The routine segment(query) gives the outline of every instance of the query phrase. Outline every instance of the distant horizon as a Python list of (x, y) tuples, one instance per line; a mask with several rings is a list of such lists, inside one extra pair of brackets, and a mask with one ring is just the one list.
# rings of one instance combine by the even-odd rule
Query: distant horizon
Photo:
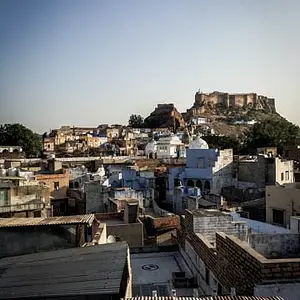
[[(127, 122), (123, 123), (111, 122), (100, 122), (99, 121), (97, 125), (86, 125), (83, 123), (79, 125), (77, 124), (67, 125), (69, 124), (62, 124), (55, 127), (49, 129), (45, 131), (39, 132), (32, 128), (21, 122), (13, 122), (16, 123), (20, 123), (27, 127), (33, 131), (39, 134), (42, 134), (46, 132), (48, 133), (52, 130), (57, 130), (61, 128), (62, 127), (67, 127), (92, 128), (96, 128), (100, 125), (106, 124), (110, 126), (115, 125), (117, 125), (128, 126), (128, 122), (130, 115), (134, 114), (137, 115), (141, 115), (144, 119), (150, 115), (150, 113), (154, 111), (156, 107), (160, 104), (174, 104), (174, 106), (180, 114), (184, 113), (188, 110), (187, 109), (191, 108), (194, 102), (195, 102), (195, 98), (190, 106), (186, 108), (186, 109), (182, 111), (177, 108), (175, 103), (171, 102), (162, 102), (154, 104), (154, 106), (152, 110), (146, 115), (145, 116), (137, 112), (132, 112), (128, 117), (128, 118)], [(231, 92), (218, 90), (214, 90), (209, 92), (206, 92), (202, 90), (200, 90), (201, 93), (206, 94), (211, 94), (215, 92), (233, 94), (243, 95), (244, 94), (256, 94), (262, 96), (264, 96), (270, 98), (275, 99), (275, 103), (276, 111), (279, 115), (283, 117), (289, 121), (299, 126), (299, 124), (293, 122), (288, 119), (278, 111), (277, 106), (277, 101), (275, 97), (270, 97), (270, 96), (255, 92)], [(199, 90), (198, 88), (194, 94), (196, 94)], [(5, 123), (0, 123), (0, 124), (4, 124)], [(5, 122), (8, 123), (10, 122)]]
[(103, 123), (126, 125), (131, 114), (137, 114), (147, 117), (159, 103), (173, 103), (180, 113), (193, 106), (195, 91), (224, 91), (228, 93), (254, 93), (275, 99), (277, 112), (295, 124), (300, 125), (298, 93), (300, 38), (298, 31), (300, 27), (300, 2), (295, 0), (284, 2), (277, 0), (258, 1), (218, 0), (211, 2), (200, 0), (179, 1), (173, 0), (144, 2), (136, 0), (121, 1), (93, 0), (50, 0), (1, 0), (0, 5), (0, 123), (21, 123), (37, 132), (45, 132), (65, 124), (77, 124), (81, 126), (92, 126)]

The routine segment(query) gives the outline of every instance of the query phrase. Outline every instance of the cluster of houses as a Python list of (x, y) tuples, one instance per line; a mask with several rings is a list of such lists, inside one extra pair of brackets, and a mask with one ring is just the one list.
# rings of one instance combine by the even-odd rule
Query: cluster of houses
[[(189, 142), (189, 133), (187, 129), (179, 131), (175, 134), (168, 128), (158, 128), (154, 129), (146, 128), (134, 128), (118, 125), (110, 126), (106, 125), (100, 125), (96, 128), (81, 128), (77, 127), (63, 126), (59, 129), (51, 131), (43, 135), (43, 146), (45, 154), (55, 154), (58, 156), (74, 156), (86, 153), (93, 153), (97, 156), (113, 155), (120, 156), (148, 156), (160, 158), (185, 157), (185, 149)], [(194, 118), (192, 125), (191, 135), (198, 129), (203, 135), (208, 134), (214, 134), (213, 130), (207, 124), (208, 120), (205, 118)]]
[[(126, 266), (126, 284), (120, 276), (119, 286), (124, 287), (116, 292), (116, 298), (136, 296), (176, 296), (226, 295), (281, 296), (287, 300), (299, 300), (300, 254), (300, 187), (297, 162), (300, 158), (300, 147), (284, 147), (283, 156), (278, 156), (276, 148), (260, 148), (253, 156), (235, 156), (231, 148), (222, 150), (212, 148), (198, 135), (190, 136), (186, 130), (181, 135), (158, 133), (156, 138), (140, 131), (140, 139), (144, 136), (146, 142), (143, 155), (131, 155), (91, 157), (52, 157), (45, 159), (0, 159), (0, 237), (3, 242), (0, 248), (0, 257), (19, 256), (21, 260), (31, 253), (48, 251), (52, 259), (59, 252), (59, 259), (70, 263), (70, 249), (74, 249), (73, 256), (80, 247), (80, 253), (93, 253), (92, 247), (100, 247), (98, 251), (120, 251), (126, 253), (122, 266)], [(44, 145), (49, 153), (57, 151), (57, 146), (102, 138), (99, 131), (98, 135), (83, 133), (78, 129), (66, 128), (52, 136), (44, 137)], [(123, 135), (118, 129), (105, 135), (108, 143)], [(10, 297), (9, 282), (3, 280), (0, 288), (8, 294), (0, 294), (1, 298)], [(88, 273), (91, 265), (77, 266), (78, 272)], [(17, 298), (23, 296), (17, 291), (12, 291)], [(140, 273), (141, 269), (146, 272), (143, 281)], [(40, 292), (44, 299), (51, 296)], [(146, 275), (151, 270), (153, 277)], [(106, 293), (104, 288), (98, 294)], [(162, 269), (170, 270), (161, 273)], [(57, 249), (67, 249), (61, 252)]]

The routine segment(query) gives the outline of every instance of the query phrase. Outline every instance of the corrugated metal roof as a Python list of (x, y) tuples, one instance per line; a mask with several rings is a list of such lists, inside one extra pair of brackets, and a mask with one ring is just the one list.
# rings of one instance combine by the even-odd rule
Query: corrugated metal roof
[(107, 244), (81, 248), (76, 248), (45, 252), (0, 259), (0, 299), (39, 298), (86, 295), (111, 294), (118, 294), (120, 287), (123, 272), (127, 257), (127, 244), (124, 242)]
[(124, 300), (175, 300), (173, 299), (180, 300), (285, 300), (281, 297), (276, 296), (274, 297), (268, 297), (248, 296), (213, 296), (193, 297), (150, 297), (144, 296), (146, 297), (137, 297), (127, 298)]
[(86, 215), (64, 216), (53, 217), (41, 218), (0, 218), (0, 228), (7, 227), (31, 226), (63, 225), (72, 224), (91, 224), (95, 218), (94, 214), (88, 214)]

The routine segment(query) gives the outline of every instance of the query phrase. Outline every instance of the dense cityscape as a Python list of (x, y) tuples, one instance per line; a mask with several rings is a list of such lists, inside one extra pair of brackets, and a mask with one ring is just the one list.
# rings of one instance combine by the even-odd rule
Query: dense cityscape
[(173, 104), (159, 104), (147, 118), (132, 113), (126, 126), (102, 124), (94, 128), (63, 126), (40, 135), (20, 124), (1, 125), (0, 168), (0, 200), (1, 268), (0, 293), (1, 299), (74, 297), (97, 295), (98, 299), (116, 299), (145, 296), (154, 297), (193, 297), (225, 295), (260, 296), (264, 299), (299, 299), (300, 261), (299, 257), (300, 191), (299, 163), (300, 159), (300, 129), (276, 113), (275, 100), (255, 94), (232, 94), (217, 92), (207, 94), (196, 92), (194, 105), (184, 113), (180, 113)]
[(0, 300), (57, 300), (300, 300), (300, 134), (299, 105), (300, 1), (170, 0), (159, 1), (121, 0), (0, 0)]

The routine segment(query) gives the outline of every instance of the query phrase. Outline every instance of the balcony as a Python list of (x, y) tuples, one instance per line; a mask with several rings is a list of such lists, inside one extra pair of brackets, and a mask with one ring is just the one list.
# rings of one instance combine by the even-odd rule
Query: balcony
[(45, 204), (43, 203), (31, 203), (29, 204), (22, 204), (12, 205), (0, 206), (0, 213), (1, 213), (20, 212), (25, 211), (42, 210), (45, 206)]

